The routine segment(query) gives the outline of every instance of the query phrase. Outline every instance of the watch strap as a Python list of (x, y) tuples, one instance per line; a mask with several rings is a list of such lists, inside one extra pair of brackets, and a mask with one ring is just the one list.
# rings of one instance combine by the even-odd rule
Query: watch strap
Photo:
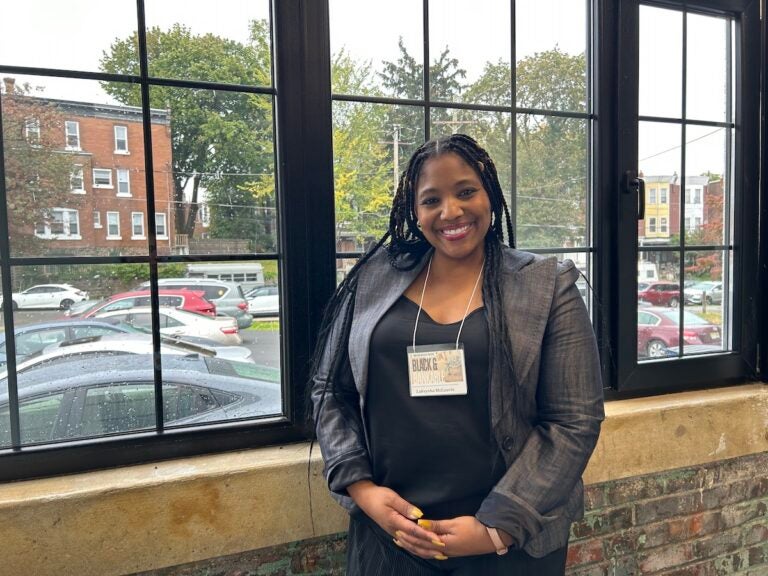
[(508, 546), (505, 545), (500, 537), (496, 528), (487, 526), (486, 528), (488, 532), (490, 538), (496, 550), (496, 555), (505, 555), (508, 551)]

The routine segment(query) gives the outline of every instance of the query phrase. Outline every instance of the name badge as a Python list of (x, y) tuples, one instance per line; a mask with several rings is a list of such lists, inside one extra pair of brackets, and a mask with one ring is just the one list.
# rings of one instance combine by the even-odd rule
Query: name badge
[(410, 396), (415, 397), (466, 395), (468, 391), (464, 356), (463, 343), (457, 349), (455, 344), (437, 344), (439, 345), (408, 346), (407, 350)]

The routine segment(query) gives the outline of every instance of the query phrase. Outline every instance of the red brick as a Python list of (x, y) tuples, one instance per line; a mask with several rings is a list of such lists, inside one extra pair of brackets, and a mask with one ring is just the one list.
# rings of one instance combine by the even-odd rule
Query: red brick
[(721, 511), (721, 527), (728, 528), (740, 525), (756, 518), (765, 516), (768, 509), (768, 501), (752, 500), (753, 501), (741, 502), (736, 504), (723, 507)]
[(713, 536), (709, 538), (704, 538), (694, 542), (694, 549), (695, 557), (699, 559), (710, 558), (731, 553), (740, 548), (741, 544), (741, 531), (736, 529)]
[(632, 525), (632, 511), (630, 506), (606, 510), (600, 510), (587, 513), (583, 519), (572, 526), (571, 533), (574, 539), (587, 538), (620, 530), (626, 529)]
[(635, 521), (636, 525), (640, 525), (654, 522), (677, 516), (688, 515), (697, 512), (700, 506), (698, 494), (688, 493), (686, 494), (669, 496), (642, 502), (635, 505)]
[(600, 540), (597, 539), (587, 540), (588, 541), (578, 542), (570, 545), (568, 550), (567, 563), (568, 566), (587, 564), (601, 561), (604, 558), (602, 544)]
[(639, 566), (642, 573), (650, 573), (668, 568), (671, 568), (694, 561), (695, 557), (692, 544), (688, 542), (662, 548), (654, 549), (644, 554), (639, 557)]
[(744, 534), (744, 545), (749, 546), (755, 544), (768, 542), (768, 525), (763, 520), (761, 522), (754, 524), (748, 528)]

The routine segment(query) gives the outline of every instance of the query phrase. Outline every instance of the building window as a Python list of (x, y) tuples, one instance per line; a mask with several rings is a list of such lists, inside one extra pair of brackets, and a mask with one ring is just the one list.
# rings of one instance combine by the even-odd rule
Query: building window
[(694, 192), (694, 204), (701, 204), (701, 189), (697, 188)]
[(39, 146), (40, 144), (41, 133), (40, 130), (40, 123), (39, 119), (35, 118), (27, 118), (25, 121), (25, 137), (28, 143), (32, 146)]
[(156, 230), (156, 234), (157, 238), (164, 239), (168, 239), (167, 230), (167, 215), (164, 213), (155, 213)]
[(111, 169), (93, 169), (93, 184), (94, 188), (113, 188), (112, 177), (112, 173)]
[(80, 143), (79, 122), (75, 121), (65, 121), (66, 150), (80, 150), (81, 148)]
[(118, 196), (131, 196), (129, 170), (125, 169), (119, 169), (118, 167), (117, 172), (117, 186), (118, 184), (117, 193)]
[(651, 233), (655, 233), (656, 231), (656, 218), (651, 216), (648, 220), (648, 232)]
[(660, 232), (664, 233), (668, 232), (667, 222), (667, 218), (662, 217), (661, 219), (660, 217)]
[(77, 193), (85, 193), (84, 184), (84, 171), (82, 165), (74, 165), (70, 177), (70, 188), (72, 192)]
[(691, 229), (691, 219), (690, 217), (686, 217), (685, 220), (685, 229), (686, 231), (690, 231)]
[(649, 192), (649, 204), (656, 204), (657, 202), (657, 189), (655, 188), (651, 188)]
[(668, 189), (666, 188), (661, 188), (660, 193), (660, 204), (667, 204), (668, 202)]
[(685, 202), (686, 204), (690, 204), (691, 202), (691, 189), (689, 188), (685, 188)]
[(93, 214), (93, 227), (97, 229), (103, 228), (102, 227), (100, 213), (99, 211), (94, 211)]
[(115, 147), (114, 152), (117, 154), (129, 154), (128, 145), (128, 128), (125, 126), (114, 126), (114, 133)]
[(144, 214), (141, 212), (132, 212), (132, 239), (145, 239), (144, 228)]
[(46, 239), (69, 240), (77, 240), (81, 239), (79, 225), (79, 215), (77, 210), (61, 208), (53, 208), (50, 213), (50, 219), (44, 223), (38, 223), (35, 228), (35, 232), (36, 236)]
[(117, 240), (121, 239), (120, 232), (120, 227), (119, 212), (106, 211), (107, 223), (107, 239)]
[(702, 224), (702, 220), (701, 217), (695, 217), (694, 220), (696, 229), (700, 228)]

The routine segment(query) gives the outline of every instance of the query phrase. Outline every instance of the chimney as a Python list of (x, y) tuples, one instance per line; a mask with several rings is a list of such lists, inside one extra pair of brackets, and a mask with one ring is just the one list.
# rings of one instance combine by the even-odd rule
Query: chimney
[(11, 77), (4, 77), (3, 80), (5, 87), (5, 93), (9, 96), (15, 94), (15, 79)]

